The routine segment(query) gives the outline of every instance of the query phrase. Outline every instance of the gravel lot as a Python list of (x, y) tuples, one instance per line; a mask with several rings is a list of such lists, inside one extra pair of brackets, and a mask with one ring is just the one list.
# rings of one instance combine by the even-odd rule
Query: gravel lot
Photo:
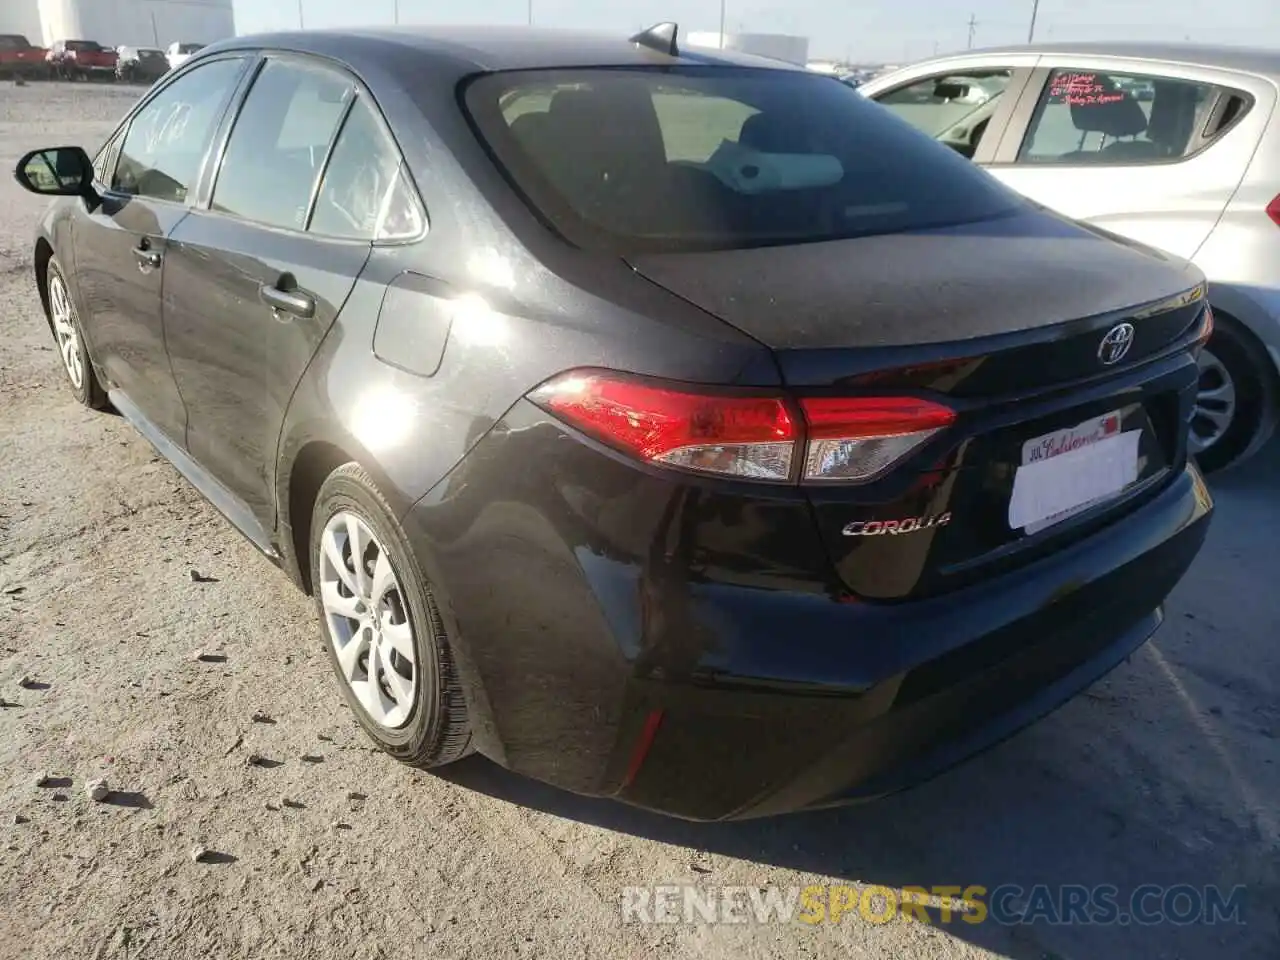
[[(119, 418), (83, 411), (70, 399), (29, 272), (30, 236), (43, 205), (0, 179), (0, 708), (0, 958), (187, 958), (614, 957), (765, 957), (1264, 958), (1280, 957), (1280, 730), (1279, 447), (1214, 485), (1220, 509), (1207, 549), (1169, 604), (1168, 621), (1155, 641), (1082, 697), (997, 750), (907, 795), (862, 808), (744, 824), (697, 826), (561, 794), (471, 758), (442, 777), (402, 768), (370, 749), (341, 703), (316, 635), (310, 605)], [(623, 886), (666, 882), (753, 886), (840, 882), (920, 886), (1018, 883), (1247, 885), (1242, 926), (872, 925), (851, 917), (838, 925), (624, 926), (618, 909)], [(4, 86), (0, 88), (0, 166), (7, 172), (25, 148), (66, 142), (97, 146), (138, 92), (87, 85)], [(84, 785), (105, 776), (115, 792), (107, 803), (90, 802)], [(198, 844), (211, 862), (192, 862)]]

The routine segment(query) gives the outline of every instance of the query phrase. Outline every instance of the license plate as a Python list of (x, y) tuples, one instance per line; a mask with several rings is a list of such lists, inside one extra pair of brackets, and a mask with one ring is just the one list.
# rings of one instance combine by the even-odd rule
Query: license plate
[(1116, 411), (1069, 428), (1027, 440), (1022, 449), (1022, 465), (1016, 470), (1008, 517), (1010, 527), (1033, 534), (1114, 497), (1137, 480), (1139, 472), (1139, 445), (1141, 430), (1121, 432), (1121, 413)]

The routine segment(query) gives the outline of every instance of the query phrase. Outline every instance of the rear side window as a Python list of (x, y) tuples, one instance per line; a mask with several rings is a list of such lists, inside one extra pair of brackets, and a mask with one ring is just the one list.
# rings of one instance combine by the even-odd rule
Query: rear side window
[(112, 181), (112, 190), (125, 194), (184, 203), (198, 175), (206, 152), (244, 66), (240, 59), (210, 61), (176, 79), (142, 107), (129, 124)]
[(618, 251), (708, 249), (809, 242), (972, 222), (1003, 215), (1023, 202), (985, 173), (836, 80), (800, 71), (700, 67), (683, 69), (599, 69), (494, 73), (471, 82), (464, 100), (479, 131), (526, 199), (572, 243)]
[(304, 229), (312, 193), (335, 135), (355, 92), (349, 79), (328, 69), (282, 60), (269, 60), (256, 78), (232, 129), (212, 198), (212, 209), (264, 224), (298, 230)]
[(1195, 152), (1226, 128), (1212, 120), (1221, 114), (1220, 106), (1229, 108), (1231, 99), (1241, 102), (1242, 96), (1210, 84), (1146, 75), (1059, 69), (1051, 74), (1020, 150), (1018, 162), (1038, 164), (1136, 165), (1175, 161)]
[(400, 239), (419, 235), (424, 221), (415, 196), (402, 175), (400, 154), (364, 97), (354, 103), (335, 145), (318, 194), (309, 230), (328, 236), (355, 239)]

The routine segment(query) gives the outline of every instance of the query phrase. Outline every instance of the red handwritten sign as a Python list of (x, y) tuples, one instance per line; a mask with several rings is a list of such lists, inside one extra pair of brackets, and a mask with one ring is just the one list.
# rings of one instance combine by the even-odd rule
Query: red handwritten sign
[(1121, 91), (1116, 90), (1109, 82), (1104, 83), (1098, 75), (1091, 73), (1064, 72), (1055, 75), (1051, 82), (1049, 94), (1051, 102), (1065, 103), (1072, 106), (1091, 106), (1108, 104), (1124, 100), (1126, 95)]

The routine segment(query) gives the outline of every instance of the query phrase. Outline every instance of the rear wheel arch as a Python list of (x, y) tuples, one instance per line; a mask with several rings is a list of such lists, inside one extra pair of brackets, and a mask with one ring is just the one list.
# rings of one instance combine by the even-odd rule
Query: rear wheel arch
[(293, 459), (288, 474), (285, 509), (282, 513), (287, 519), (290, 530), (290, 544), (296, 561), (298, 585), (310, 596), (313, 591), (310, 556), (311, 523), (314, 506), (321, 487), (332, 472), (347, 463), (360, 461), (335, 444), (327, 441), (317, 440), (306, 443)]

